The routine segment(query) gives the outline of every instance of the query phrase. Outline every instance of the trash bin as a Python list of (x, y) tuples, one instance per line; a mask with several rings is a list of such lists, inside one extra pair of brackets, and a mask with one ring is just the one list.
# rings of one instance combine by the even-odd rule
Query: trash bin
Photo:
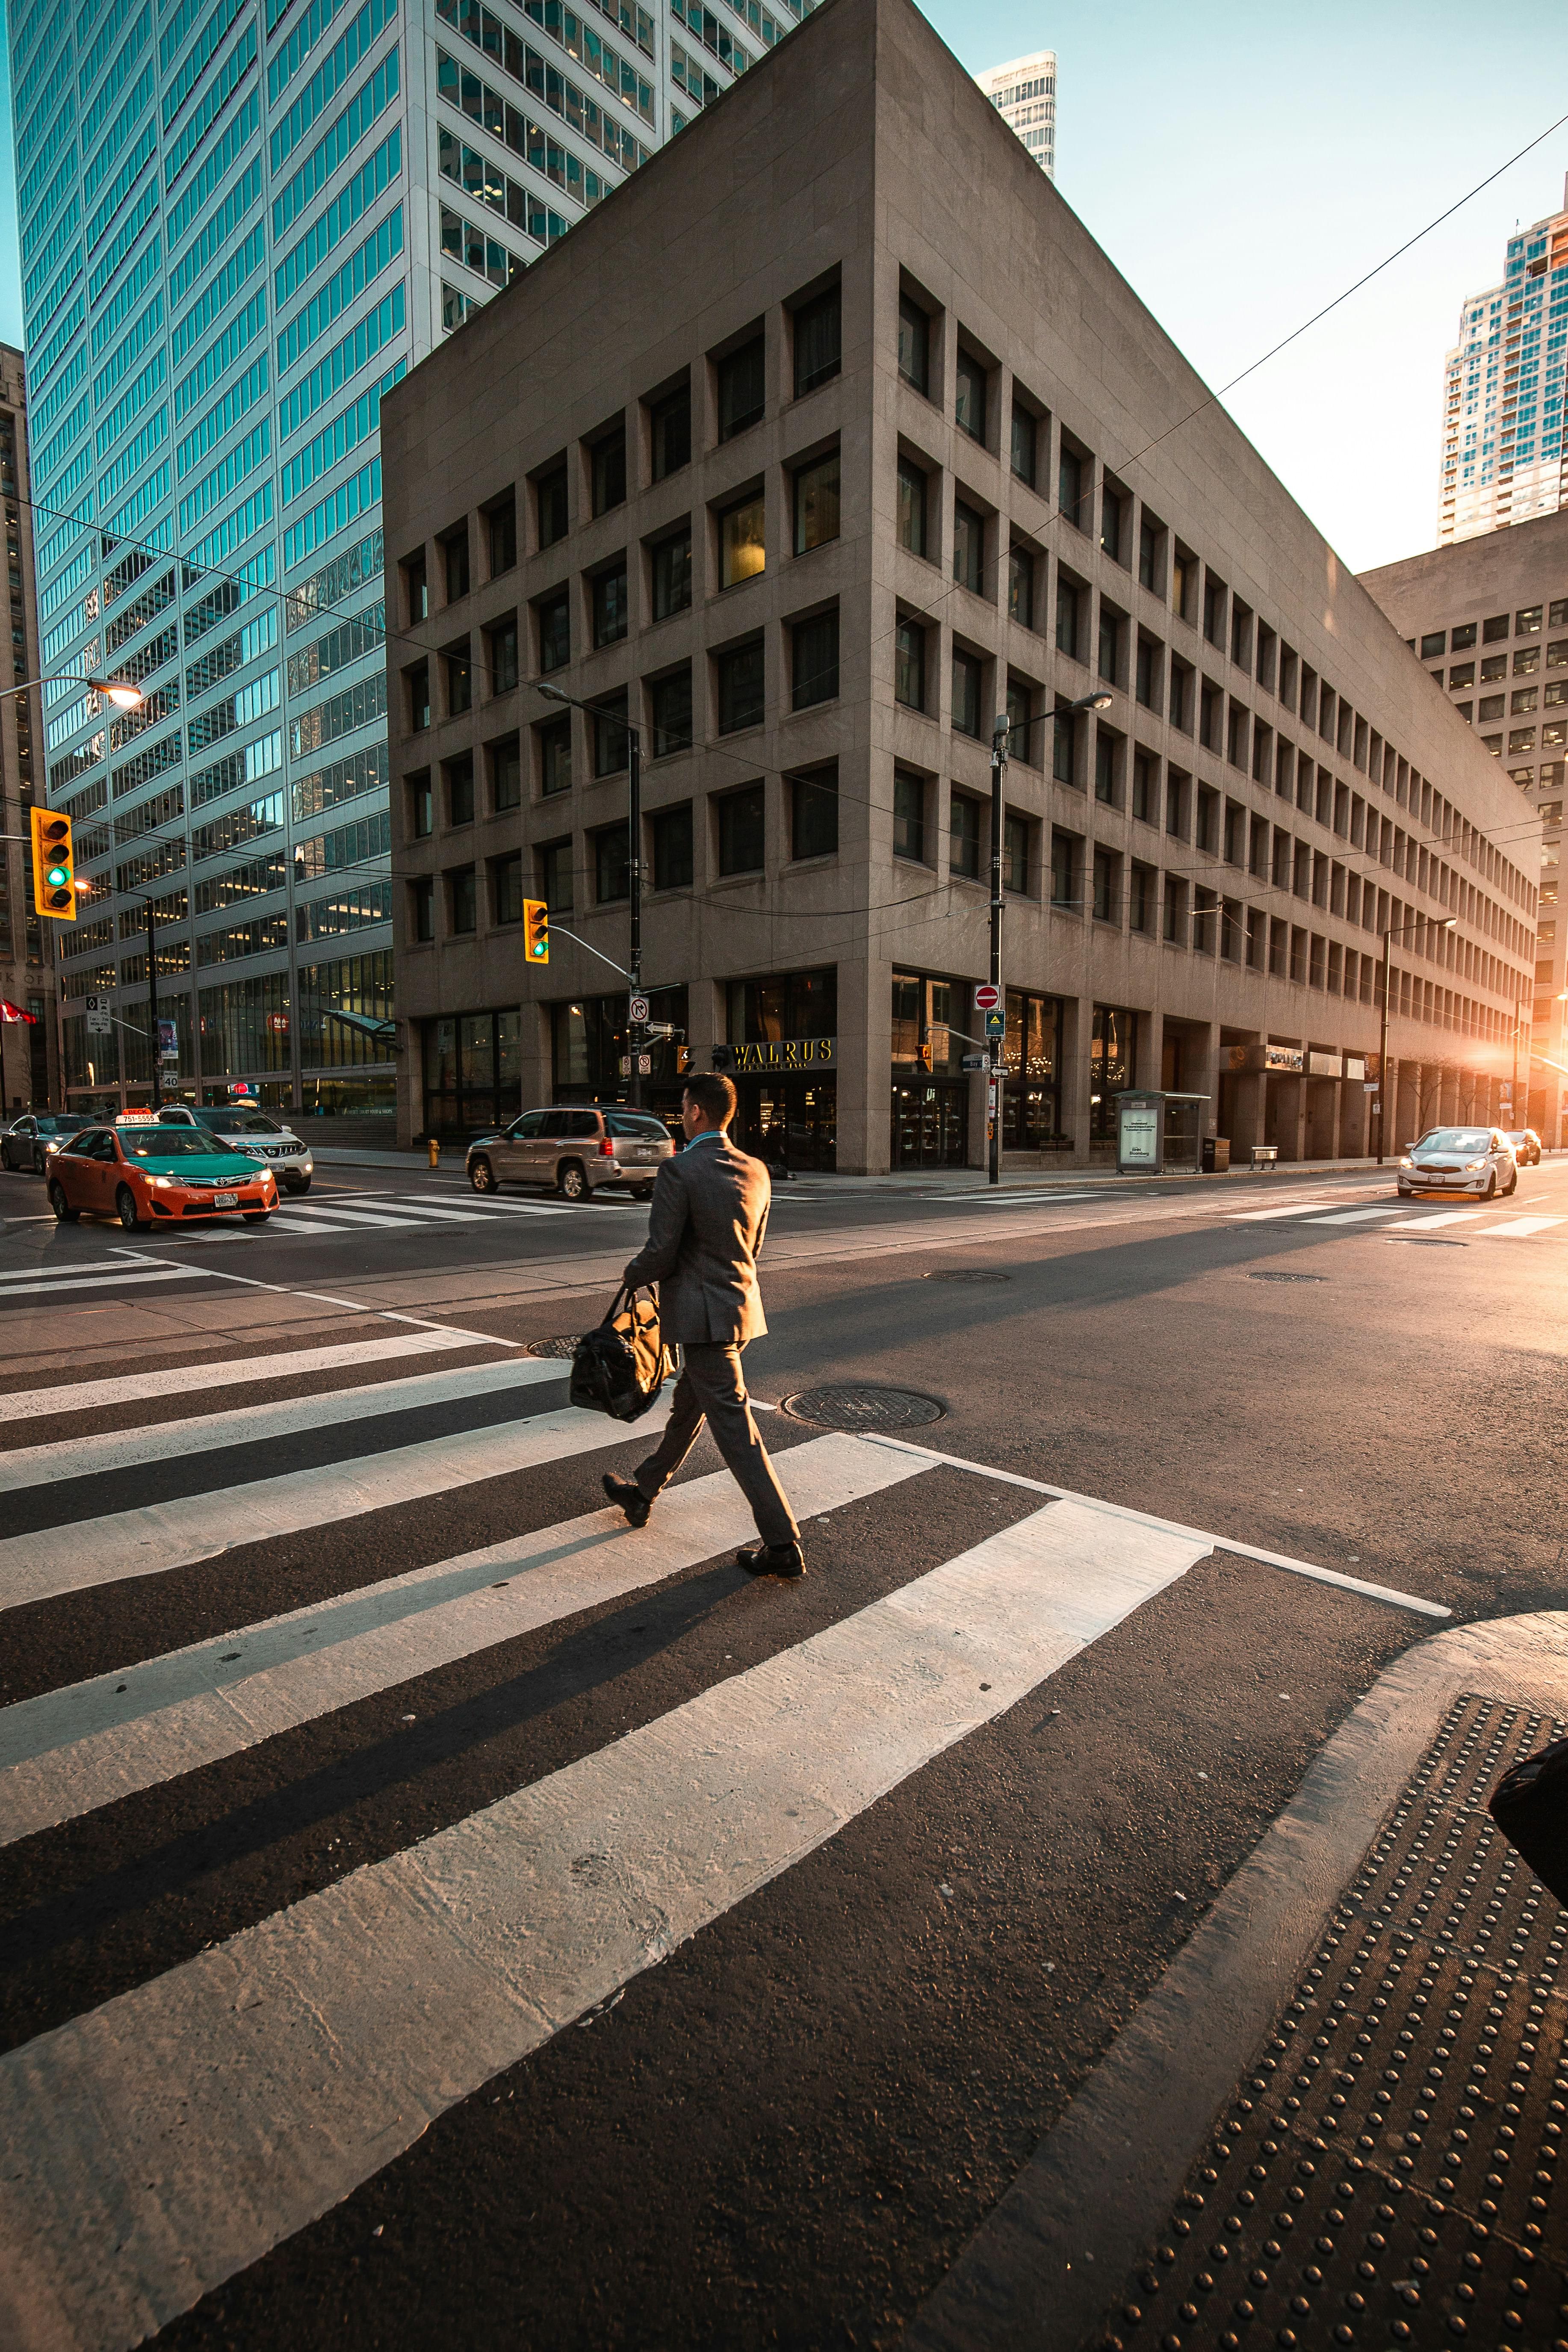
[(1202, 1172), (1210, 1173), (1227, 1172), (1230, 1165), (1230, 1141), (1227, 1138), (1205, 1137), (1202, 1146)]

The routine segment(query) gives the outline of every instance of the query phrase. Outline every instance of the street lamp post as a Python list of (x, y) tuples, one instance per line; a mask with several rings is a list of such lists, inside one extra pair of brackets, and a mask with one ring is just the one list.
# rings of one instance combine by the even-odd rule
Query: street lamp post
[[(1426, 928), (1430, 919), (1424, 917), (1397, 929), (1385, 929), (1383, 934), (1383, 959), (1378, 1087), (1378, 1147), (1375, 1164), (1382, 1167), (1385, 1156), (1388, 1091), (1387, 1055), (1390, 978), (1390, 951), (1392, 940)], [(1447, 931), (1458, 928), (1458, 916), (1447, 919), (1436, 927)]]
[[(642, 860), (641, 856), (641, 772), (642, 758), (640, 729), (618, 712), (612, 712), (549, 684), (535, 682), (535, 690), (546, 698), (592, 714), (605, 716), (623, 728), (628, 740), (629, 927), (628, 977), (631, 997), (638, 996), (641, 987)], [(640, 1051), (644, 1041), (644, 1024), (631, 1019), (628, 1004), (627, 1104), (634, 1108), (641, 1106)]]

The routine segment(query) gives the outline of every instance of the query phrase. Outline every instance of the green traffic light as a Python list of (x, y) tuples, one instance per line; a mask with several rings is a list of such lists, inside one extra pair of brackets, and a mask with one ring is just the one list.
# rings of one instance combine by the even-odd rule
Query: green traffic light
[(58, 888), (67, 886), (70, 880), (70, 871), (68, 867), (58, 865), (48, 870), (47, 879), (50, 887)]

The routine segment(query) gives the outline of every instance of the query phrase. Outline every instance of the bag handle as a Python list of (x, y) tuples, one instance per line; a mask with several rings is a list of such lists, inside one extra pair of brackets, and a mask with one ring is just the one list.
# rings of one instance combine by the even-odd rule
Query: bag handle
[(599, 1328), (605, 1329), (612, 1328), (624, 1300), (630, 1310), (639, 1291), (646, 1290), (657, 1308), (657, 1286), (652, 1284), (632, 1286), (623, 1283), (616, 1290)]

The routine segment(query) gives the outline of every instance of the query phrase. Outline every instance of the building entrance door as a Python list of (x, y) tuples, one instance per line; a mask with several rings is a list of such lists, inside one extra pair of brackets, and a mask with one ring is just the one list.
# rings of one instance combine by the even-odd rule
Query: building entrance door
[(967, 1163), (968, 1083), (955, 1084), (929, 1080), (895, 1082), (892, 1089), (891, 1158), (894, 1169), (963, 1167)]
[(790, 1171), (810, 1172), (834, 1172), (837, 1165), (837, 1073), (791, 1077), (742, 1078), (737, 1083), (737, 1109), (733, 1126), (734, 1139), (742, 1150), (776, 1168), (781, 1164), (781, 1151)]

